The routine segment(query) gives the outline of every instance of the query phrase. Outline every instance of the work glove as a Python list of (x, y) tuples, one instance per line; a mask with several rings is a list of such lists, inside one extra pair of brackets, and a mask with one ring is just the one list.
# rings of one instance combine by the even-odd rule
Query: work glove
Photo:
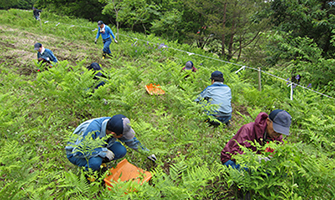
[(112, 151), (108, 150), (107, 149), (106, 156), (107, 160), (108, 158), (108, 162), (112, 161), (114, 159), (115, 155)]
[(153, 154), (147, 157), (147, 158), (152, 161), (155, 162), (157, 159), (155, 155)]
[(97, 43), (97, 39), (96, 38), (94, 42), (95, 42), (96, 45)]
[(258, 159), (259, 163), (261, 163), (263, 159), (265, 162), (270, 161), (270, 158), (269, 157), (259, 157)]
[(45, 59), (48, 61), (50, 61), (50, 58), (48, 57)]
[(119, 42), (114, 38), (114, 42), (117, 43)]

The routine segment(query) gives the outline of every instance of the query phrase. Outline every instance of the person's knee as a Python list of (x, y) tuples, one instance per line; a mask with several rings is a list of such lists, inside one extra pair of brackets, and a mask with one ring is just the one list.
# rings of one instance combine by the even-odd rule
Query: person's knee
[(234, 161), (230, 160), (229, 160), (224, 163), (222, 164), (228, 167), (230, 166), (234, 169), (239, 169), (240, 167), (240, 165), (235, 163)]
[(121, 144), (121, 143), (117, 142), (113, 144), (109, 149), (113, 152), (115, 156), (114, 160), (120, 159), (121, 158), (125, 156), (127, 152), (126, 148)]
[(88, 167), (92, 169), (94, 171), (96, 171), (100, 169), (100, 165), (102, 164), (102, 158), (98, 157), (93, 157), (95, 158), (91, 158), (89, 161), (89, 165)]

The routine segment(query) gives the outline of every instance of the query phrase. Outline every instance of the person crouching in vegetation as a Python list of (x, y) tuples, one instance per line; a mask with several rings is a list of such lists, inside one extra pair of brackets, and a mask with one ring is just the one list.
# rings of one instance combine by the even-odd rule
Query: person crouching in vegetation
[(107, 79), (107, 75), (106, 77), (102, 72), (101, 74), (102, 69), (98, 63), (94, 62), (90, 64), (87, 68), (88, 70), (92, 70), (94, 74), (93, 80), (97, 80), (97, 84), (94, 86), (93, 90), (97, 89), (101, 86), (105, 85), (105, 81), (101, 80), (101, 78), (103, 78)]
[(112, 31), (109, 26), (106, 25), (102, 22), (104, 21), (98, 21), (98, 31), (96, 36), (95, 43), (96, 44), (98, 39), (101, 34), (102, 37), (104, 46), (103, 49), (103, 59), (107, 56), (111, 57), (111, 52), (109, 47), (111, 43), (111, 40), (110, 35), (112, 36), (115, 43), (119, 43), (118, 42), (115, 37)]
[[(230, 121), (232, 114), (231, 100), (232, 96), (231, 94), (231, 90), (228, 86), (223, 83), (224, 82), (223, 73), (219, 71), (214, 71), (211, 75), (211, 85), (206, 88), (200, 93), (199, 97), (194, 101), (199, 102), (202, 100), (204, 100), (208, 103), (215, 105), (214, 109), (210, 111), (207, 111), (208, 115), (214, 116), (216, 119), (222, 123), (224, 123), (228, 126), (230, 125)], [(209, 119), (205, 120), (211, 125), (216, 126), (220, 125), (220, 123), (216, 121)]]
[(184, 79), (187, 79), (190, 75), (189, 71), (190, 72), (197, 72), (197, 68), (195, 68), (193, 62), (191, 61), (187, 61), (185, 65), (186, 66), (182, 68), (181, 71), (182, 72), (186, 72), (187, 74), (188, 75), (184, 76)]
[(36, 9), (34, 6), (33, 9), (33, 14), (36, 20), (40, 20), (40, 14), (42, 11), (43, 10)]
[[(289, 113), (284, 110), (278, 109), (273, 111), (269, 115), (263, 112), (259, 113), (255, 121), (244, 125), (240, 128), (236, 135), (228, 142), (224, 148), (221, 153), (221, 161), (223, 165), (230, 166), (235, 169), (240, 169), (240, 165), (235, 163), (235, 160), (231, 160), (231, 156), (235, 154), (243, 154), (243, 152), (239, 146), (240, 145), (252, 149), (253, 151), (257, 151), (256, 147), (252, 146), (249, 141), (256, 141), (262, 146), (267, 143), (271, 141), (283, 142), (282, 139), (282, 135), (289, 136), (289, 130), (291, 123), (291, 117)], [(270, 158), (265, 158), (264, 158), (266, 162)], [(272, 152), (273, 150), (268, 151)]]
[[(65, 147), (67, 158), (71, 163), (80, 167), (85, 167), (85, 170), (91, 169), (95, 171), (99, 170), (101, 165), (110, 161), (119, 159), (125, 156), (127, 152), (126, 148), (121, 143), (116, 140), (118, 140), (124, 143), (129, 147), (137, 151), (140, 151), (145, 154), (148, 154), (149, 150), (140, 143), (135, 136), (135, 133), (129, 124), (130, 122), (128, 118), (121, 114), (119, 114), (112, 117), (106, 117), (96, 118), (86, 121), (81, 124), (74, 130), (73, 135), (79, 136), (73, 141), (69, 141)], [(157, 160), (154, 154), (153, 154), (147, 157), (147, 158), (154, 162)]]
[(43, 63), (48, 63), (46, 64), (50, 67), (54, 65), (58, 62), (57, 58), (54, 55), (52, 51), (43, 47), (41, 43), (35, 43), (34, 48), (34, 50), (37, 50), (37, 57), (39, 64), (40, 62), (42, 66)]

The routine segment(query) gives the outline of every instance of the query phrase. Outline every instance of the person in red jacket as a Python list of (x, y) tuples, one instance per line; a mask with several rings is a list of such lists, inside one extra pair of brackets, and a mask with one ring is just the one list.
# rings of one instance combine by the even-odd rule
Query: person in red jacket
[(224, 148), (221, 153), (221, 161), (223, 165), (230, 166), (235, 169), (239, 169), (240, 165), (236, 163), (234, 159), (230, 159), (232, 155), (243, 154), (243, 152), (240, 148), (238, 144), (245, 147), (250, 148), (254, 151), (257, 151), (256, 147), (252, 146), (249, 141), (255, 141), (262, 145), (263, 145), (268, 141), (277, 141), (282, 143), (282, 135), (289, 136), (289, 130), (291, 123), (291, 116), (287, 111), (278, 109), (273, 111), (269, 115), (263, 112), (259, 113), (255, 121), (244, 125), (240, 128), (236, 135), (228, 142)]

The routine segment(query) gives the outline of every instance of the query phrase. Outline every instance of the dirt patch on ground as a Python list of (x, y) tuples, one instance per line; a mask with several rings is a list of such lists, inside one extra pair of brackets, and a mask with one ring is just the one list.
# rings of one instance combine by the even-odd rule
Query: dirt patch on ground
[[(101, 46), (97, 45), (90, 45), (85, 42), (81, 41), (73, 41), (56, 36), (52, 35), (41, 35), (34, 33), (11, 27), (4, 25), (0, 25), (0, 63), (8, 63), (8, 67), (15, 67), (16, 69), (21, 71), (28, 66), (31, 68), (36, 68), (34, 61), (37, 57), (37, 53), (34, 49), (33, 45), (37, 42), (39, 42), (46, 48), (52, 51), (59, 61), (67, 60), (71, 65), (75, 65), (80, 61), (86, 59), (87, 66), (93, 62), (97, 62), (103, 65), (106, 60), (101, 59)], [(30, 70), (29, 70), (22, 74), (29, 75)], [(109, 65), (106, 63), (107, 67)]]

